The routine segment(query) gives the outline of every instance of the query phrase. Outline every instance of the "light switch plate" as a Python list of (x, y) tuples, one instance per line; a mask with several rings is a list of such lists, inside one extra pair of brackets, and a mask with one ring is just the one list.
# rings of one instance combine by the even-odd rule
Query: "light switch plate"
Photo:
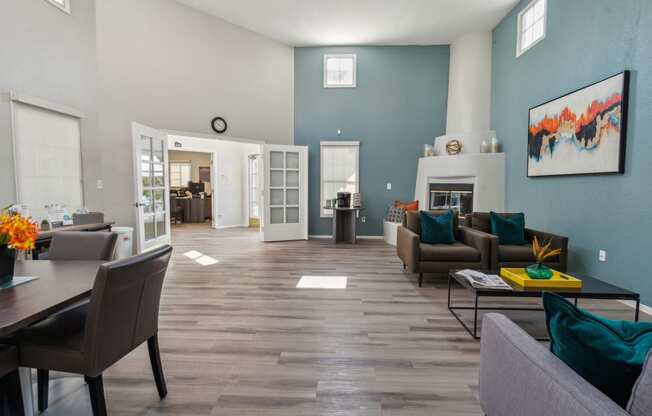
[(392, 189), (392, 185), (391, 183), (387, 183), (386, 188), (387, 190), (391, 190)]
[(599, 250), (599, 261), (604, 262), (606, 262), (607, 258), (607, 252), (604, 250)]

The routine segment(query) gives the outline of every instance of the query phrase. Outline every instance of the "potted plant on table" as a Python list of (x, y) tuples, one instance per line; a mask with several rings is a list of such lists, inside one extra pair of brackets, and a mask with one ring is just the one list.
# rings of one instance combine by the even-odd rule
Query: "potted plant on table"
[(536, 263), (527, 267), (526, 272), (529, 277), (533, 279), (551, 279), (554, 271), (544, 264), (543, 264), (545, 260), (561, 253), (561, 249), (552, 249), (550, 248), (552, 241), (550, 241), (546, 244), (541, 244), (535, 235), (532, 246), (533, 251), (536, 261)]
[(5, 284), (13, 279), (14, 268), (17, 251), (25, 251), (33, 249), (38, 235), (38, 226), (29, 217), (25, 217), (18, 213), (9, 211), (6, 207), (0, 213), (0, 285)]

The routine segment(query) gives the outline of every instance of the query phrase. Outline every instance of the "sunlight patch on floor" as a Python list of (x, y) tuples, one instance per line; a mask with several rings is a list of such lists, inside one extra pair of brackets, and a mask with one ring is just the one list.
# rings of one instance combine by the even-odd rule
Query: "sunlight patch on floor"
[(204, 254), (200, 252), (195, 250), (191, 250), (183, 254), (190, 259), (203, 266), (207, 266), (212, 265), (219, 263), (219, 260)]
[(202, 256), (203, 254), (200, 252), (193, 250), (184, 253), (184, 256), (194, 260)]
[(296, 286), (298, 288), (306, 288), (329, 289), (347, 289), (347, 276), (303, 276), (299, 281)]

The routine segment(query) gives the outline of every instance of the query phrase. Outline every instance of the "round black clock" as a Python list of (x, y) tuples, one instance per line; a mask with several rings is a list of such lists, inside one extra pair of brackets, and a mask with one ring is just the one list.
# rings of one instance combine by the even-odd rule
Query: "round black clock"
[(220, 134), (224, 133), (227, 129), (227, 123), (224, 118), (220, 117), (216, 117), (212, 119), (211, 124), (212, 128), (216, 133)]

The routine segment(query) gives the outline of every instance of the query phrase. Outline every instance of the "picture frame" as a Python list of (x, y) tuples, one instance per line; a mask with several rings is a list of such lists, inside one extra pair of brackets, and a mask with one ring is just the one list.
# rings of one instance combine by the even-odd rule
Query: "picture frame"
[(543, 103), (530, 108), (528, 114), (527, 177), (541, 177), (610, 174), (624, 174), (625, 166), (628, 102), (630, 73), (626, 70)]

